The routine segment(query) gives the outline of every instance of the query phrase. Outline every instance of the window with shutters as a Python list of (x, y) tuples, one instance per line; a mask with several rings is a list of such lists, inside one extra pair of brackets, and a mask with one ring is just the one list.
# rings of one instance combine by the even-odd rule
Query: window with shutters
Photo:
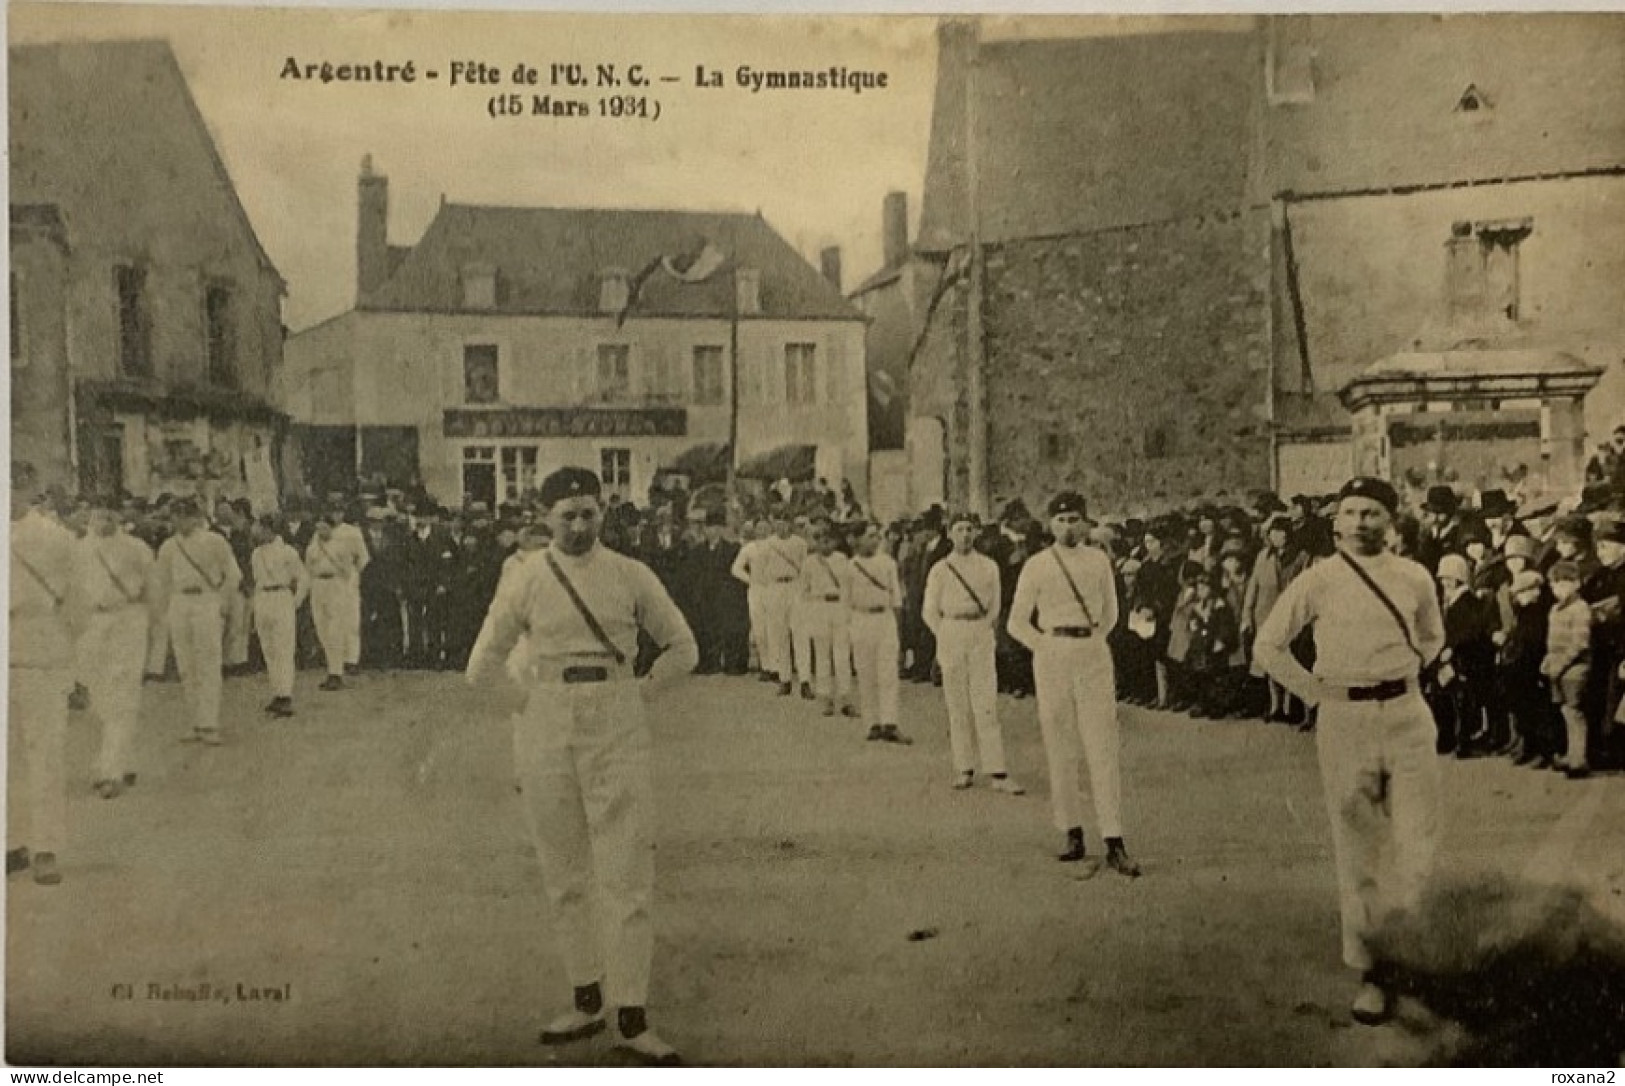
[(650, 401), (665, 403), (681, 401), (683, 392), (681, 375), (675, 362), (665, 350), (657, 349), (644, 354), (644, 364), (646, 395)]
[(624, 448), (603, 448), (601, 452), (601, 480), (605, 487), (623, 495), (631, 482), (631, 450)]
[(1521, 287), (1519, 252), (1522, 241), (1533, 232), (1532, 219), (1455, 222), (1447, 244), (1447, 294), (1452, 319), (1472, 323), (1517, 321), (1521, 314)]
[(600, 344), (597, 350), (597, 398), (603, 402), (623, 402), (629, 399), (631, 394), (630, 365), (630, 347), (624, 344)]
[(720, 405), (726, 401), (723, 359), (723, 348), (719, 346), (698, 346), (693, 349), (694, 404), (703, 405)]
[(817, 400), (816, 345), (809, 343), (791, 343), (785, 345), (785, 402), (795, 405), (812, 405)]
[(233, 287), (226, 283), (212, 283), (205, 288), (204, 305), (204, 318), (206, 341), (207, 371), (210, 384), (233, 388), (237, 382), (236, 359), (236, 335)]
[(463, 349), (464, 399), (467, 404), (494, 404), (500, 401), (499, 348), (494, 344), (466, 344)]
[(152, 376), (152, 333), (146, 269), (135, 265), (121, 265), (114, 268), (115, 287), (117, 300), (119, 369), (122, 375), (133, 377)]

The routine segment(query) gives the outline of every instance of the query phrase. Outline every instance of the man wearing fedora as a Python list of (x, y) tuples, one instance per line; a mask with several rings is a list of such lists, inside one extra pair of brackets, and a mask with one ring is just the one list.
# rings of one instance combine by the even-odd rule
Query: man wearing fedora
[[(1288, 585), (1257, 635), (1255, 654), (1264, 669), (1309, 706), (1318, 706), (1316, 741), (1333, 841), (1340, 897), (1344, 962), (1363, 974), (1351, 1013), (1362, 1024), (1378, 1024), (1392, 1017), (1396, 996), (1377, 974), (1369, 939), (1388, 915), (1415, 904), (1433, 867), (1439, 831), (1440, 773), (1433, 716), (1420, 693), (1419, 673), (1444, 647), (1443, 621), (1431, 577), (1417, 563), (1387, 552), (1387, 536), (1400, 499), (1391, 483), (1364, 476), (1347, 482), (1339, 493), (1336, 517), (1338, 554), (1309, 568)], [(1313, 674), (1298, 663), (1290, 647), (1304, 629), (1312, 629), (1316, 650)]]
[(1488, 531), (1490, 551), (1504, 555), (1509, 539), (1518, 536), (1528, 537), (1528, 531), (1516, 517), (1516, 508), (1504, 490), (1492, 489), (1481, 493), (1479, 513)]
[(1469, 525), (1468, 519), (1462, 514), (1459, 496), (1449, 485), (1436, 485), (1429, 488), (1422, 508), (1423, 529), (1416, 559), (1431, 573), (1437, 569), (1440, 558), (1447, 554), (1465, 554), (1466, 541), (1464, 537)]

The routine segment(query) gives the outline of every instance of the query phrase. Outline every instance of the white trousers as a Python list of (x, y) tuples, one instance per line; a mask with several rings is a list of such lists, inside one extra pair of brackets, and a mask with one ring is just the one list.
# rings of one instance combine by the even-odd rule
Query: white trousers
[(71, 664), (57, 668), (9, 667), (8, 710), (11, 765), (9, 776), (10, 814), (9, 847), (26, 847), (35, 852), (60, 852), (67, 843), (67, 696), (73, 685), (73, 670)]
[(261, 592), (255, 594), (253, 602), (253, 621), (267, 669), (272, 696), (276, 698), (291, 698), (294, 690), (296, 635), (296, 614), (291, 593), (287, 591)]
[(195, 732), (218, 734), (222, 683), (223, 624), (221, 599), (218, 593), (206, 592), (199, 595), (176, 594), (169, 605), (169, 626), (177, 663), (192, 717), (192, 727)]
[(804, 624), (807, 630), (815, 667), (815, 688), (820, 697), (847, 697), (850, 689), (850, 670), (851, 650), (848, 639), (847, 609), (839, 602), (807, 601), (802, 603)]
[(516, 779), (522, 806), (539, 858), (545, 892), (571, 984), (576, 988), (600, 981), (609, 1006), (646, 1005), (653, 947), (651, 909), (654, 880), (652, 745), (637, 681), (573, 684), (547, 683), (535, 687), (525, 710), (515, 718), (514, 748)]
[(361, 653), (362, 621), (360, 586), (360, 580), (359, 576), (341, 579), (340, 583), (344, 585), (342, 634), (343, 638), (343, 664), (351, 666), (359, 666)]
[(324, 651), (329, 676), (342, 676), (347, 648), (348, 595), (341, 578), (315, 578), (312, 582), (309, 600), (318, 639)]
[(991, 774), (1006, 773), (1006, 764), (1001, 730), (997, 716), (995, 657), (995, 634), (988, 622), (944, 619), (937, 634), (937, 658), (941, 668), (944, 694), (947, 706), (954, 769), (961, 774), (976, 770), (979, 747), (982, 771)]
[(869, 726), (899, 724), (899, 641), (895, 613), (889, 610), (876, 613), (851, 612), (848, 621), (848, 633), (852, 659), (855, 667), (861, 715)]
[(161, 676), (166, 673), (171, 646), (169, 633), (167, 609), (156, 609), (149, 613), (147, 644), (147, 655), (145, 670), (147, 674)]
[(747, 602), (750, 627), (750, 644), (755, 653), (758, 667), (764, 670), (773, 670), (768, 666), (765, 633), (767, 624), (763, 604), (763, 594), (761, 586), (752, 585), (747, 588)]
[(249, 600), (239, 590), (226, 593), (227, 612), (225, 616), (222, 661), (227, 666), (240, 666), (248, 663), (251, 625), (251, 609)]
[(1039, 721), (1048, 764), (1053, 818), (1059, 831), (1084, 825), (1080, 770), (1086, 762), (1090, 788), (1102, 837), (1121, 837), (1120, 746), (1113, 663), (1104, 638), (1075, 639), (1046, 637), (1034, 654), (1033, 663)]
[(92, 710), (102, 723), (102, 741), (96, 768), (96, 780), (116, 780), (133, 771), (132, 750), (139, 717), (150, 617), (148, 607), (134, 604), (111, 611), (92, 613), (80, 644), (96, 665), (88, 674), (88, 684)]
[(1436, 725), (1424, 699), (1415, 692), (1390, 701), (1358, 703), (1326, 700), (1319, 705), (1316, 740), (1328, 812), (1331, 820), (1341, 913), (1343, 956), (1346, 965), (1363, 971), (1373, 965), (1367, 938), (1393, 912), (1415, 906), (1434, 864), (1440, 825), (1440, 777)]
[(763, 631), (762, 644), (764, 668), (777, 674), (781, 682), (793, 682), (795, 677), (791, 627), (791, 617), (796, 588), (793, 582), (761, 586), (759, 591)]
[(789, 626), (792, 640), (793, 668), (795, 680), (802, 683), (812, 683), (815, 679), (813, 654), (812, 630), (807, 613), (811, 604), (800, 594), (798, 586), (792, 586)]

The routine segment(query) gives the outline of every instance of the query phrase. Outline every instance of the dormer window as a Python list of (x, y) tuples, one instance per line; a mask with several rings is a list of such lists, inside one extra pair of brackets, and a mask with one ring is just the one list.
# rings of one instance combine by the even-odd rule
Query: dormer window
[(760, 313), (760, 274), (758, 269), (741, 267), (736, 269), (735, 277), (737, 313), (741, 315), (754, 315)]
[(461, 274), (464, 309), (489, 310), (496, 308), (496, 270), (494, 266), (483, 264), (470, 264), (463, 267)]
[(599, 312), (609, 314), (620, 314), (628, 304), (630, 289), (627, 272), (619, 267), (603, 270), (600, 277)]
[(1493, 107), (1486, 96), (1474, 85), (1469, 85), (1459, 98), (1455, 108), (1455, 112), (1468, 113), (1477, 113), (1487, 111)]

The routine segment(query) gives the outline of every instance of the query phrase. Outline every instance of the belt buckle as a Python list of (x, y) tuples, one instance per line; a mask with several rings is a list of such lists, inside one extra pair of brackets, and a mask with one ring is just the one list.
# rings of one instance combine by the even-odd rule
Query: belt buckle
[(563, 682), (567, 684), (593, 683), (604, 682), (608, 680), (608, 669), (602, 666), (588, 665), (572, 665), (563, 669), (561, 676)]

